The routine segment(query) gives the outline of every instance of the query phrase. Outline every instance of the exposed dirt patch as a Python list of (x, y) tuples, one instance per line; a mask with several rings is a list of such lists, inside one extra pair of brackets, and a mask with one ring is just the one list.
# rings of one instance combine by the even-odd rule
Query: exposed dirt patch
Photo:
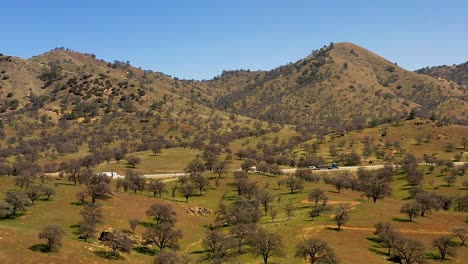
[(209, 209), (201, 207), (195, 206), (191, 207), (186, 209), (187, 214), (195, 216), (205, 216), (213, 214), (213, 212)]
[[(351, 205), (351, 206), (355, 206), (359, 204), (361, 204), (361, 202), (353, 201), (355, 202), (343, 201), (327, 201), (327, 204), (330, 205), (335, 205), (343, 203), (347, 203)], [(312, 201), (311, 201), (307, 199), (301, 201), (302, 204), (313, 204), (316, 202)]]

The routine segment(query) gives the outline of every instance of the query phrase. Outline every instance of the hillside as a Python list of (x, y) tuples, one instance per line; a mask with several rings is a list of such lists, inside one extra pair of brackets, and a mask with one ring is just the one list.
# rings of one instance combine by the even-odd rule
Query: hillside
[[(351, 43), (336, 43), (313, 52), (309, 57), (291, 64), (279, 67), (268, 72), (229, 72), (212, 81), (211, 86), (220, 88), (220, 97), (217, 101), (217, 106), (223, 109), (273, 122), (288, 123), (312, 127), (323, 126), (327, 128), (334, 127), (335, 129), (354, 128), (406, 118), (414, 108), (417, 115), (429, 117), (431, 115), (462, 123), (466, 122), (468, 105), (464, 99), (464, 91), (458, 87), (425, 75), (410, 72), (387, 60), (365, 49)], [(241, 77), (245, 81), (238, 81)]]
[(9, 56), (0, 56), (0, 113), (16, 112), (26, 106), (40, 109), (47, 114), (67, 119), (94, 118), (109, 113), (139, 114), (141, 120), (179, 119), (181, 112), (209, 115), (213, 108), (275, 123), (294, 124), (308, 131), (313, 127), (328, 130), (349, 130), (407, 118), (412, 111), (418, 116), (442, 119), (462, 124), (466, 123), (468, 111), (464, 86), (408, 71), (365, 49), (351, 43), (333, 43), (314, 52), (304, 59), (267, 71), (226, 71), (220, 76), (208, 81), (181, 80), (159, 73), (138, 69), (123, 61), (106, 62), (98, 59), (92, 54), (84, 54), (60, 48), (26, 60)]
[(415, 71), (418, 73), (428, 75), (437, 78), (442, 79), (446, 79), (446, 81), (450, 81), (454, 82), (462, 87), (465, 91), (468, 90), (468, 62), (466, 62), (461, 64), (449, 66), (445, 65), (432, 67), (426, 67)]

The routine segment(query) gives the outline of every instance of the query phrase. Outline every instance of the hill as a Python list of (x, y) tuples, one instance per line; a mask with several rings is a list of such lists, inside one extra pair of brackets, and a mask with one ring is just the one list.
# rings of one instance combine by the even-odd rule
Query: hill
[(427, 67), (414, 71), (421, 74), (429, 75), (436, 78), (443, 79), (449, 82), (454, 82), (462, 87), (466, 92), (468, 89), (468, 62), (466, 62), (461, 64), (449, 66), (445, 65), (432, 67)]
[(464, 99), (464, 91), (456, 85), (451, 85), (431, 77), (408, 71), (389, 61), (365, 49), (351, 43), (338, 43), (321, 48), (302, 60), (265, 72), (248, 73), (242, 72), (229, 72), (212, 81), (218, 84), (213, 86), (222, 87), (221, 95), (217, 102), (217, 106), (223, 109), (273, 122), (290, 123), (306, 126), (316, 126), (334, 127), (335, 129), (354, 128), (406, 118), (413, 109), (418, 115), (428, 117), (432, 114), (444, 118), (462, 123), (466, 121), (468, 105)]

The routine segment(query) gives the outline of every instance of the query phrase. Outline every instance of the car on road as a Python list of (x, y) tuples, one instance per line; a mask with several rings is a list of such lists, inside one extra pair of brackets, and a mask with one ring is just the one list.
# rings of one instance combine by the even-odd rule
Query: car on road
[(318, 170), (319, 168), (315, 166), (309, 166), (309, 169), (314, 170)]
[(339, 168), (337, 164), (333, 164), (327, 168), (330, 170), (331, 169), (338, 169)]

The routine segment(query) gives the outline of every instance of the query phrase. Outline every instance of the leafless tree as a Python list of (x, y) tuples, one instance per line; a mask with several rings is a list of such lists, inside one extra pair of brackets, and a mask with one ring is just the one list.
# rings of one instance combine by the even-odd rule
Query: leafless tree
[(319, 238), (309, 238), (311, 239), (304, 240), (298, 243), (296, 247), (296, 252), (294, 256), (304, 258), (306, 261), (306, 263), (317, 264), (335, 264), (339, 262), (333, 249), (329, 246), (327, 242)]
[(337, 224), (338, 230), (340, 230), (342, 225), (343, 225), (348, 221), (350, 216), (349, 216), (351, 209), (351, 205), (348, 203), (340, 203), (342, 204), (338, 204), (334, 211), (334, 219)]
[(281, 238), (278, 234), (272, 233), (262, 229), (261, 229), (256, 232), (252, 245), (256, 253), (262, 257), (264, 263), (267, 264), (269, 259), (273, 256), (284, 256), (283, 248), (284, 248)]
[(207, 230), (205, 237), (202, 242), (202, 245), (205, 250), (208, 253), (206, 258), (210, 261), (216, 263), (222, 263), (229, 259), (232, 255), (233, 245), (233, 240), (228, 236), (221, 233), (217, 230)]
[(167, 247), (175, 249), (179, 248), (178, 247), (178, 240), (182, 238), (182, 232), (180, 229), (174, 228), (173, 224), (169, 222), (162, 222), (162, 223), (146, 228), (145, 233), (144, 231), (143, 237), (149, 242), (153, 243), (161, 250)]
[(158, 225), (164, 222), (169, 222), (167, 223), (174, 224), (176, 221), (176, 213), (173, 209), (171, 205), (163, 203), (156, 203), (151, 206), (146, 212), (147, 216), (151, 217), (155, 220), (157, 225)]
[(47, 226), (43, 228), (41, 232), (39, 234), (39, 238), (42, 239), (46, 239), (47, 246), (47, 250), (49, 251), (56, 250), (62, 246), (62, 239), (65, 232), (61, 226), (57, 225), (47, 225)]
[(433, 246), (436, 247), (439, 252), (440, 258), (441, 260), (445, 260), (448, 256), (455, 257), (456, 255), (454, 242), (451, 240), (451, 236), (442, 236), (433, 240)]
[(411, 239), (403, 238), (397, 243), (396, 243), (394, 248), (396, 256), (398, 256), (402, 264), (421, 264), (425, 263), (425, 255), (424, 251), (425, 251), (423, 244), (421, 242)]

